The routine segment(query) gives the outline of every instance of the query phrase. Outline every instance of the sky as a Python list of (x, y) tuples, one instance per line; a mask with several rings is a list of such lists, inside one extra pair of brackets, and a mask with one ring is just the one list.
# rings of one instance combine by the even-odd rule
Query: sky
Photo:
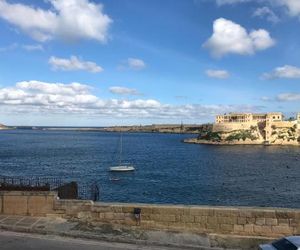
[(91, 126), (132, 125), (162, 123), (184, 123), (188, 124), (213, 122), (215, 115), (232, 112), (283, 112), (287, 118), (296, 114), (300, 109), (300, 0), (105, 0), (0, 0), (0, 123), (8, 125), (55, 126)]

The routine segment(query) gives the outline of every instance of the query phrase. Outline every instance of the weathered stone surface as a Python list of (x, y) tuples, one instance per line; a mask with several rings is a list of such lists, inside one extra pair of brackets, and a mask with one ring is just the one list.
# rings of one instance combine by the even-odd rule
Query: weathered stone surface
[(288, 226), (272, 226), (272, 232), (279, 235), (285, 235), (292, 234), (293, 232), (293, 228)]
[(252, 224), (248, 224), (244, 225), (244, 232), (247, 234), (252, 235), (254, 231), (254, 225)]
[(232, 224), (232, 225), (237, 223), (237, 218), (233, 216), (231, 217), (217, 217), (217, 219), (218, 223), (223, 224)]
[(265, 224), (269, 226), (273, 226), (278, 224), (278, 220), (273, 218), (266, 218), (265, 220)]
[(256, 218), (255, 220), (255, 224), (258, 225), (263, 226), (261, 225), (265, 225), (265, 218)]
[(32, 196), (28, 197), (28, 214), (34, 216), (41, 216), (45, 215), (54, 211), (54, 198), (50, 196), (44, 195), (46, 196)]
[[(191, 206), (156, 205), (146, 204), (134, 204), (106, 203), (76, 200), (57, 200), (55, 194), (50, 192), (46, 193), (36, 192), (0, 192), (0, 213), (6, 214), (25, 215), (38, 215), (68, 218), (73, 218), (80, 221), (99, 224), (103, 223), (120, 226), (120, 224), (132, 227), (137, 227), (173, 231), (202, 233), (206, 234), (213, 233), (218, 233), (255, 236), (274, 237), (300, 233), (300, 210), (296, 209), (274, 209), (270, 208), (266, 209), (254, 208)], [(141, 208), (141, 223), (139, 226), (133, 213), (135, 207)]]
[(237, 220), (237, 224), (240, 225), (245, 225), (247, 222), (246, 217), (238, 217)]
[(195, 222), (195, 216), (189, 215), (182, 215), (181, 217), (181, 221), (187, 223), (191, 223)]
[(13, 195), (11, 196), (3, 196), (3, 212), (4, 214), (19, 215), (27, 215), (28, 210), (27, 209), (27, 197), (25, 196), (17, 196)]
[(239, 233), (244, 231), (244, 226), (242, 225), (234, 225), (233, 231)]

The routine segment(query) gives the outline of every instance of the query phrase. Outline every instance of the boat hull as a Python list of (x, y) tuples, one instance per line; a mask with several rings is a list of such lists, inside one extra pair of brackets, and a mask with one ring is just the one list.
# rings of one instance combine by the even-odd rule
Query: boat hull
[(124, 172), (133, 171), (136, 169), (132, 166), (113, 166), (115, 167), (111, 167), (110, 166), (109, 171), (114, 172)]

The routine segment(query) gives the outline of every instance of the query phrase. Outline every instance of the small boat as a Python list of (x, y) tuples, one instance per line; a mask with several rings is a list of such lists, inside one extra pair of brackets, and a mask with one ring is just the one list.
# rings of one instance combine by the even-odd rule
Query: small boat
[(130, 171), (134, 171), (135, 169), (133, 166), (125, 165), (121, 166), (115, 166), (108, 168), (111, 170), (109, 171), (116, 172), (123, 172)]
[(110, 167), (109, 170), (109, 171), (114, 172), (126, 172), (133, 171), (136, 169), (131, 165), (126, 163), (122, 163), (122, 153), (123, 149), (122, 148), (122, 134), (121, 132), (120, 139), (120, 144), (119, 161), (119, 165)]

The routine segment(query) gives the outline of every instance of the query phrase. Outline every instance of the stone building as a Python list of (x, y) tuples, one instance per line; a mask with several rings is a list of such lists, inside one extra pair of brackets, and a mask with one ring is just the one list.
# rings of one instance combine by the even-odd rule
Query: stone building
[(217, 115), (215, 119), (215, 123), (213, 126), (213, 132), (217, 132), (225, 134), (231, 133), (234, 131), (249, 131), (255, 133), (258, 140), (268, 143), (282, 144), (286, 143), (291, 144), (299, 144), (300, 138), (300, 113), (298, 113), (295, 120), (291, 120), (285, 121), (282, 113), (278, 112), (274, 112), (270, 113), (261, 114), (245, 113), (232, 113), (221, 115)]

